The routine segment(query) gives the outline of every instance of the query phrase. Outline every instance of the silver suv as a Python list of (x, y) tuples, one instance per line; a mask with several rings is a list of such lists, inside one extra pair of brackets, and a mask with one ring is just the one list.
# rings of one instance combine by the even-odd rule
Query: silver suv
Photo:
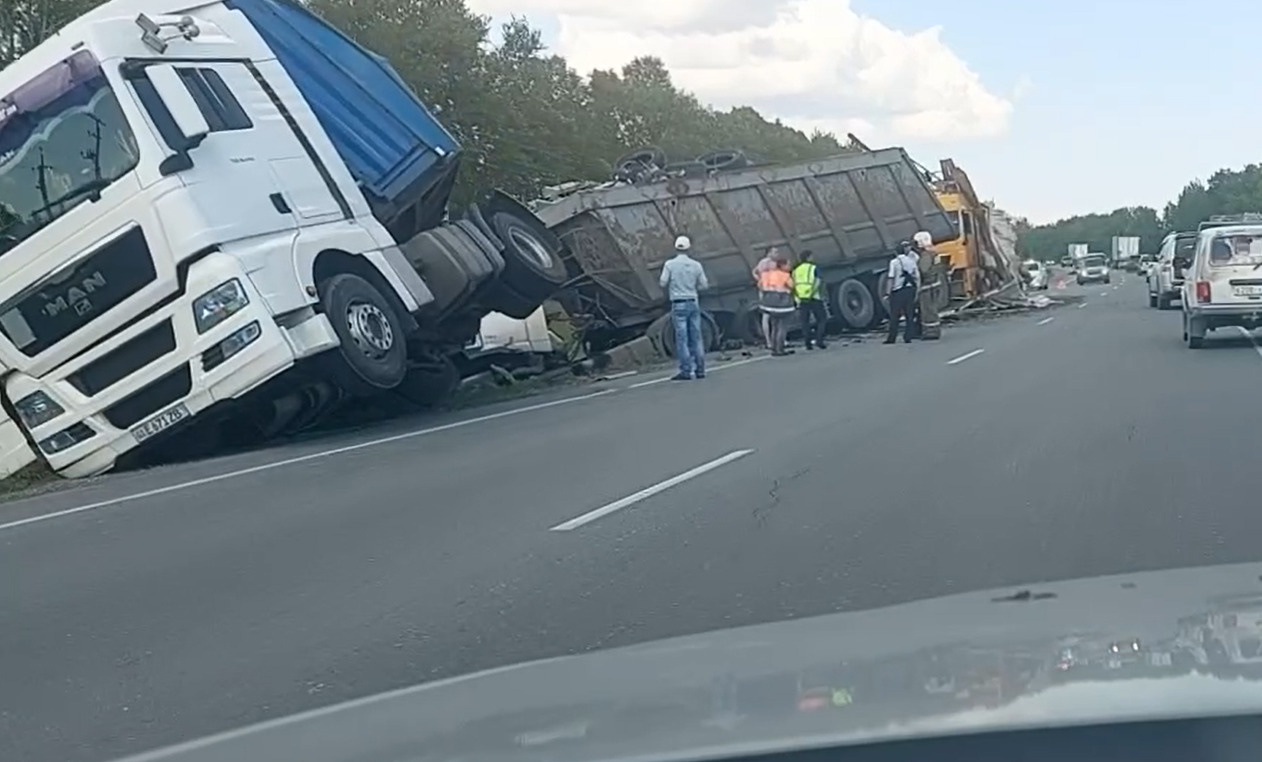
[(1216, 328), (1237, 326), (1252, 330), (1262, 325), (1262, 224), (1218, 226), (1199, 232), (1195, 243), (1195, 254), (1182, 287), (1183, 319), (1183, 338), (1189, 348), (1201, 348), (1207, 332)]
[(1148, 283), (1149, 306), (1164, 310), (1171, 308), (1171, 302), (1180, 297), (1184, 269), (1190, 265), (1196, 244), (1198, 233), (1188, 232), (1169, 233), (1163, 241), (1155, 262), (1147, 279)]

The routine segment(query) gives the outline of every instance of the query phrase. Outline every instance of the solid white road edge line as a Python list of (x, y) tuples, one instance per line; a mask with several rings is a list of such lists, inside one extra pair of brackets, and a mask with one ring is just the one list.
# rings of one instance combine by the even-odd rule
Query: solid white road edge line
[(570, 531), (624, 508), (628, 507), (680, 484), (752, 453), (754, 449), (741, 449), (730, 453), (658, 483), (584, 514), (552, 527), (550, 531)]
[(1053, 321), (1054, 321), (1055, 317), (1047, 317), (1036, 324), (1039, 326), (1046, 325)]
[[(734, 367), (768, 359), (771, 355), (762, 355), (755, 357), (749, 358), (742, 360), (707, 367), (707, 372), (711, 373)], [(644, 381), (629, 385), (626, 389), (635, 389), (653, 385), (670, 380), (672, 376), (665, 376), (658, 378)]]
[(663, 376), (663, 377), (646, 381), (639, 382), (628, 386), (627, 389), (636, 389), (664, 382), (670, 380), (671, 376)]
[(545, 402), (376, 439), (223, 473), (109, 499), (46, 514), (29, 517), (0, 524), (1, 531), (92, 510), (170, 493), (265, 471), (369, 448), (524, 413), (591, 399), (614, 393), (614, 388), (594, 393)]
[(967, 360), (984, 353), (985, 349), (977, 349), (955, 358), (947, 362), (948, 365), (953, 365), (961, 363)]
[(1255, 338), (1252, 332), (1241, 326), (1236, 326), (1237, 330), (1249, 340), (1257, 353), (1262, 357), (1262, 347)]

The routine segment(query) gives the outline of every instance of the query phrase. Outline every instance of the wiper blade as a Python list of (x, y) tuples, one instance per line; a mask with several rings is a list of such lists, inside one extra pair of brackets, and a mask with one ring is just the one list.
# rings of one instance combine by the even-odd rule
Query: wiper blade
[(93, 202), (99, 201), (100, 196), (100, 192), (112, 182), (103, 178), (96, 178), (91, 181), (82, 185), (75, 187), (60, 197), (49, 202), (48, 207), (69, 202), (77, 199), (86, 196)]

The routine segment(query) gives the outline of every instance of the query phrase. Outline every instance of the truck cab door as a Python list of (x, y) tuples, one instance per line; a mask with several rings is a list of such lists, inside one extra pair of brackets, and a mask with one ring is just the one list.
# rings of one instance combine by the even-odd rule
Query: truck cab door
[(181, 73), (197, 101), (214, 111), (226, 94), (236, 98), (252, 124), (251, 144), (258, 160), (264, 164), (275, 188), (268, 201), (282, 214), (291, 213), (299, 224), (308, 224), (335, 219), (342, 216), (340, 208), (316, 161), (302, 141), (296, 127), (275, 91), (256, 66), (244, 63), (208, 63), (186, 68)]
[[(192, 165), (182, 168), (179, 173), (216, 240), (235, 240), (338, 218), (342, 214), (336, 200), (287, 119), (278, 100), (249, 63), (234, 61), (188, 61), (171, 64), (206, 119), (210, 134), (188, 153)], [(146, 75), (131, 76), (138, 96), (169, 146), (178, 145), (178, 130)]]

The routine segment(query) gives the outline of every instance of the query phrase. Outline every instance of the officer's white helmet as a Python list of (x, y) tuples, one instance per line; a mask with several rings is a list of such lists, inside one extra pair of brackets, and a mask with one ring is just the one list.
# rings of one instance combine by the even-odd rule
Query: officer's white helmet
[(680, 235), (675, 239), (674, 246), (675, 250), (680, 252), (689, 251), (691, 248), (691, 239), (686, 235)]
[(926, 231), (918, 231), (913, 237), (916, 243), (922, 248), (927, 248), (932, 246), (932, 237), (930, 233)]

